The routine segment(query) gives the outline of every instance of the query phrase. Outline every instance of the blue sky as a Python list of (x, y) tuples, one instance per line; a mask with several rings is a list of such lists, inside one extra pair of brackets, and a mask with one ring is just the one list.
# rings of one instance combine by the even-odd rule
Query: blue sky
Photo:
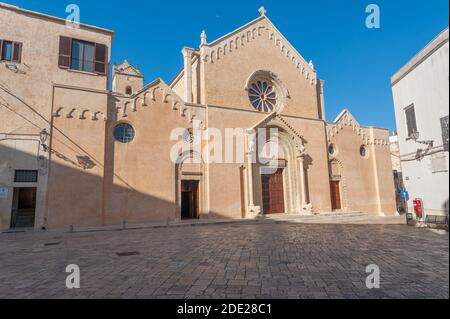
[[(73, 0), (69, 1), (51, 0), (1, 0), (7, 3), (61, 17), (66, 17), (65, 8), (70, 2), (79, 5), (81, 12), (81, 22), (101, 26), (115, 31), (112, 62), (117, 63), (126, 58), (142, 70), (148, 83), (159, 76), (169, 83), (183, 65), (181, 50), (183, 46), (198, 47), (202, 30), (206, 30), (209, 42), (237, 28), (258, 16), (258, 9), (262, 4), (267, 8), (269, 18), (307, 60), (313, 60), (320, 78), (325, 80), (325, 97), (327, 119), (333, 120), (344, 107), (348, 107), (361, 124), (387, 127), (395, 131), (395, 123), (390, 78), (393, 74), (448, 25), (449, 0), (345, 0), (297, 1), (277, 0), (177, 1), (130, 0), (126, 1), (100, 0)], [(373, 2), (381, 8), (381, 29), (367, 29), (365, 25), (365, 7)]]

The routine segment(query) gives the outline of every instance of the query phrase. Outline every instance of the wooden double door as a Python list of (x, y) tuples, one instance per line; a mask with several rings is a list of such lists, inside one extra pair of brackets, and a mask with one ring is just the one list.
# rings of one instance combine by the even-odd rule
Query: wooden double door
[(285, 213), (284, 197), (283, 168), (279, 168), (274, 174), (268, 175), (262, 175), (262, 184), (263, 206), (263, 210), (264, 214), (278, 214)]

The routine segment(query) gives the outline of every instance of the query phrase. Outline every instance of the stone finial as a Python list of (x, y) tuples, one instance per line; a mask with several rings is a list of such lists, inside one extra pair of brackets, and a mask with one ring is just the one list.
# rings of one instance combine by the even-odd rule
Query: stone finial
[(201, 34), (201, 45), (206, 45), (207, 43), (207, 36), (205, 31), (203, 30)]
[(309, 66), (310, 66), (313, 71), (314, 69), (314, 65), (312, 60), (309, 61)]
[(266, 16), (267, 12), (267, 11), (264, 6), (261, 6), (258, 11), (261, 15), (262, 16)]

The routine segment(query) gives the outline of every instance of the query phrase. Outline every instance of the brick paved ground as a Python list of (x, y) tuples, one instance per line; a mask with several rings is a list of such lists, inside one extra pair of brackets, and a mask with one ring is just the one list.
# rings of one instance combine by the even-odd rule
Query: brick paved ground
[[(449, 298), (449, 247), (448, 234), (440, 235), (425, 229), (418, 229), (401, 225), (365, 225), (297, 224), (286, 222), (274, 222), (259, 224), (208, 225), (195, 227), (170, 228), (66, 234), (58, 233), (34, 233), (0, 234), (0, 298), (71, 298), (75, 297), (110, 298)], [(78, 264), (81, 269), (81, 290), (69, 290), (65, 288), (65, 269), (68, 264)], [(381, 270), (381, 290), (368, 290), (365, 285), (366, 276), (365, 269), (368, 264), (377, 264)], [(139, 255), (120, 257), (116, 253), (139, 252)]]

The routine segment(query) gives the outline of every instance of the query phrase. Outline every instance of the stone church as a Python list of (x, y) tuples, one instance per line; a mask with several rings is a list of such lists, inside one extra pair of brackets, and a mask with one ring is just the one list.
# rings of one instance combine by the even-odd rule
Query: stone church
[[(254, 218), (263, 214), (318, 214), (336, 211), (357, 211), (380, 215), (396, 214), (395, 197), (387, 129), (363, 126), (345, 109), (332, 123), (325, 120), (324, 80), (320, 80), (312, 62), (307, 62), (268, 18), (263, 7), (256, 19), (214, 41), (209, 41), (205, 32), (201, 34), (199, 48), (182, 48), (184, 67), (169, 84), (158, 78), (144, 86), (144, 75), (127, 61), (109, 68), (113, 31), (83, 24), (78, 28), (67, 28), (64, 20), (2, 4), (0, 8), (0, 22), (13, 21), (25, 27), (22, 31), (7, 27), (0, 36), (3, 49), (0, 71), (2, 104), (13, 109), (0, 108), (0, 132), (15, 132), (0, 140), (0, 187), (4, 192), (0, 205), (0, 229), (19, 227), (51, 228), (143, 223), (187, 219), (220, 218), (233, 219)], [(227, 129), (258, 132), (275, 129), (280, 157), (262, 162), (252, 160), (253, 149), (248, 140), (232, 155), (233, 161), (211, 160), (211, 142), (224, 148), (230, 139), (223, 138)], [(188, 145), (196, 144), (203, 154), (191, 146), (174, 154), (174, 129), (181, 129), (180, 139)], [(41, 37), (29, 37), (26, 27), (43, 33)], [(13, 55), (8, 55), (6, 44), (12, 43)], [(258, 134), (254, 137), (257, 141), (268, 136)], [(206, 138), (195, 138), (197, 131)], [(45, 39), (44, 43), (37, 43), (35, 38)], [(230, 142), (236, 142), (238, 136), (232, 136)]]

